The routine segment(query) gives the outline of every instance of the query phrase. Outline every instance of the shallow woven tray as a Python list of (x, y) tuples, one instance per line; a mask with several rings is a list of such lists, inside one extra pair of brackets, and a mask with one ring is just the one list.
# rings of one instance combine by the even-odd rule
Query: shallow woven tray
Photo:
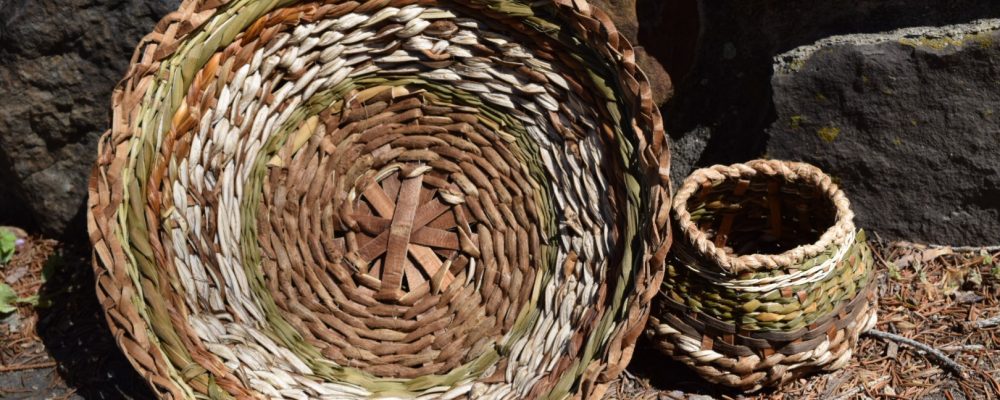
[(343, 398), (390, 397), (453, 398), (596, 398), (627, 363), (660, 281), (669, 240), (669, 154), (647, 81), (636, 67), (632, 50), (601, 11), (580, 0), (524, 3), (510, 0), (238, 1), (186, 1), (139, 44), (127, 75), (114, 93), (113, 129), (100, 140), (99, 158), (90, 182), (89, 229), (94, 246), (99, 295), (120, 347), (160, 398)]
[(840, 369), (848, 362), (860, 333), (873, 327), (876, 319), (871, 281), (873, 260), (862, 231), (856, 231), (847, 199), (830, 178), (815, 167), (803, 163), (758, 160), (740, 164), (699, 169), (687, 178), (672, 202), (678, 240), (672, 248), (660, 295), (655, 300), (647, 334), (658, 349), (693, 368), (708, 381), (750, 391), (780, 384), (812, 372)]

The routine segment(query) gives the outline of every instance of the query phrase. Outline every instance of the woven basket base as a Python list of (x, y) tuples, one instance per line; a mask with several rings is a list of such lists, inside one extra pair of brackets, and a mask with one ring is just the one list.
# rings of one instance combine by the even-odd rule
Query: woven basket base
[[(655, 347), (691, 368), (708, 381), (751, 392), (767, 387), (775, 387), (814, 372), (838, 370), (846, 366), (852, 356), (860, 334), (873, 328), (877, 321), (877, 310), (874, 292), (870, 286), (865, 296), (859, 296), (839, 310), (833, 318), (804, 334), (802, 338), (814, 338), (807, 344), (799, 340), (781, 345), (757, 354), (738, 356), (736, 346), (725, 346), (726, 338), (697, 335), (697, 331), (672, 314), (650, 316), (649, 332)], [(736, 340), (743, 341), (756, 340), (739, 334)], [(808, 347), (812, 350), (799, 351), (803, 347)]]

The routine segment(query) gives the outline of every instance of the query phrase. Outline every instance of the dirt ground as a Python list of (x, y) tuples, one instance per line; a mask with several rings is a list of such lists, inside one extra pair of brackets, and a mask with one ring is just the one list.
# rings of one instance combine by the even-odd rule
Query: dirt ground
[(145, 399), (153, 397), (145, 383), (131, 367), (115, 344), (98, 304), (88, 248), (83, 245), (65, 244), (41, 238), (27, 238), (10, 263), (0, 267), (0, 281), (8, 284), (22, 297), (39, 295), (38, 305), (20, 304), (16, 313), (0, 318), (0, 399)]
[[(1000, 399), (1000, 350), (997, 346), (1000, 320), (1000, 250), (934, 248), (908, 243), (882, 243), (877, 240), (871, 241), (878, 255), (879, 321), (877, 329), (910, 338), (938, 350), (961, 366), (959, 371), (952, 371), (943, 362), (907, 345), (865, 335), (852, 363), (844, 370), (799, 380), (779, 390), (746, 395), (728, 391), (703, 381), (684, 367), (664, 358), (641, 341), (629, 368), (610, 388), (605, 399), (866, 399)], [(146, 399), (152, 396), (142, 380), (128, 365), (108, 329), (95, 295), (89, 252), (85, 244), (63, 244), (53, 240), (28, 237), (9, 264), (0, 266), (0, 281), (9, 284), (22, 298), (38, 294), (37, 305), (20, 304), (15, 313), (0, 317), (0, 399)]]

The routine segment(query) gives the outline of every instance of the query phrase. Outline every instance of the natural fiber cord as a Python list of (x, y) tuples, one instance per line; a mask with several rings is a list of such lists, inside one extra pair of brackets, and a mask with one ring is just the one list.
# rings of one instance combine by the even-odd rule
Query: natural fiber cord
[(140, 43), (127, 74), (114, 93), (113, 127), (100, 141), (99, 158), (90, 181), (89, 230), (94, 246), (99, 295), (118, 344), (161, 399), (506, 398), (596, 398), (627, 363), (663, 274), (663, 261), (669, 245), (669, 152), (648, 83), (635, 65), (633, 51), (602, 12), (581, 0), (372, 0), (368, 1), (186, 0)]
[(780, 384), (814, 371), (839, 369), (847, 364), (860, 334), (874, 326), (876, 318), (871, 281), (873, 261), (862, 231), (856, 231), (847, 198), (828, 177), (815, 167), (803, 163), (758, 160), (740, 164), (699, 169), (687, 178), (673, 200), (673, 210), (679, 242), (672, 248), (660, 296), (656, 297), (647, 335), (660, 350), (691, 367), (709, 381), (751, 391)]

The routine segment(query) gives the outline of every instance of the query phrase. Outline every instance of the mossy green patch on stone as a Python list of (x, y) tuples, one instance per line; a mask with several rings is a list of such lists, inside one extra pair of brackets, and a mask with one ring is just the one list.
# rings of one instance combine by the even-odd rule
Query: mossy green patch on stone
[(927, 48), (937, 50), (941, 50), (950, 46), (959, 47), (963, 46), (969, 43), (973, 43), (984, 49), (992, 47), (994, 43), (993, 32), (984, 32), (980, 33), (968, 35), (957, 38), (949, 36), (941, 37), (932, 37), (902, 38), (898, 41), (900, 44), (916, 48)]
[(978, 35), (975, 41), (981, 48), (986, 49), (993, 47), (995, 43), (994, 38), (990, 35)]
[(794, 115), (790, 117), (789, 127), (792, 129), (798, 129), (801, 127), (801, 123), (805, 120), (805, 117), (801, 115)]
[(960, 46), (963, 42), (952, 37), (932, 38), (920, 37), (922, 38), (901, 38), (898, 43), (908, 46), (917, 48), (918, 47), (928, 48), (938, 50), (944, 49), (949, 46)]
[(831, 126), (820, 128), (817, 132), (818, 136), (823, 140), (828, 143), (832, 143), (839, 135), (841, 133), (841, 129), (839, 127)]
[(792, 70), (797, 71), (801, 70), (805, 65), (806, 64), (806, 60), (801, 58), (795, 60), (791, 62), (789, 66)]

